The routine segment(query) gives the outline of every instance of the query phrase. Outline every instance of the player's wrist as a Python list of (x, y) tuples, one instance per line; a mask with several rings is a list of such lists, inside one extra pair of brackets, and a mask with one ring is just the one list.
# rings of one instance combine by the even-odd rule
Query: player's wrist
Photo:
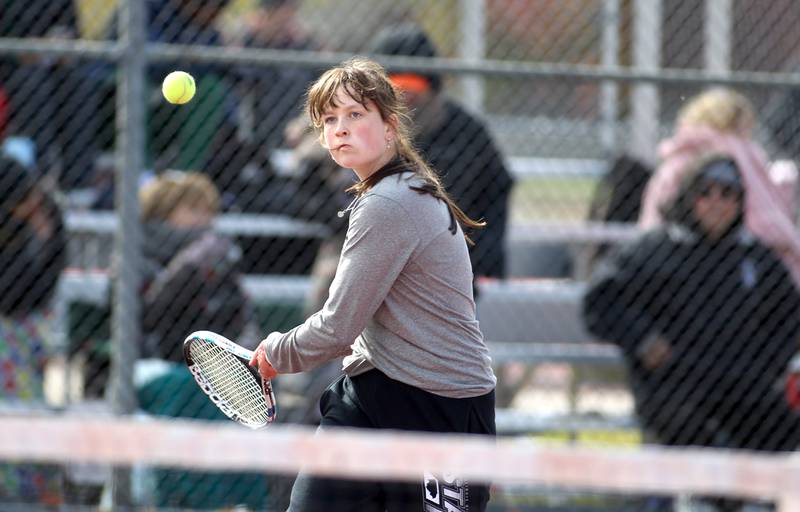
[(274, 359), (272, 356), (273, 352), (283, 335), (283, 333), (276, 331), (272, 331), (274, 332), (269, 333), (266, 338), (262, 341), (261, 346), (263, 347), (267, 362), (272, 366), (275, 366), (271, 363)]

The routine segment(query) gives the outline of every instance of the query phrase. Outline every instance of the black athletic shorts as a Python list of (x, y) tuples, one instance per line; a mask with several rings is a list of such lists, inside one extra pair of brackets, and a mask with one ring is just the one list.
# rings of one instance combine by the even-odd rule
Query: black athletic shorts
[[(389, 378), (376, 369), (354, 377), (342, 376), (329, 386), (319, 401), (322, 417), (320, 428), (345, 427), (496, 435), (494, 391), (479, 397), (460, 399), (439, 396)], [(428, 474), (420, 475), (419, 482), (390, 482), (382, 483), (312, 477), (301, 473), (294, 484), (289, 510), (293, 512), (334, 511), (383, 512), (408, 511), (435, 512), (439, 511), (476, 512), (485, 511), (489, 499), (489, 488), (487, 484), (473, 485), (457, 477)]]

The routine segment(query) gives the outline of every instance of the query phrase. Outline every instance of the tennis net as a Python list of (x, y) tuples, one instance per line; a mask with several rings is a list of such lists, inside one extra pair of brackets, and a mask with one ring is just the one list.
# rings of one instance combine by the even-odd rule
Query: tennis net
[[(800, 511), (800, 457), (796, 455), (759, 455), (706, 449), (626, 448), (562, 446), (523, 437), (500, 438), (496, 441), (475, 436), (382, 432), (344, 429), (321, 432), (295, 425), (278, 425), (256, 432), (235, 425), (184, 420), (140, 419), (129, 417), (88, 417), (21, 415), (0, 417), (0, 462), (4, 468), (16, 466), (47, 467), (62, 470), (65, 485), (40, 506), (109, 506), (135, 505), (192, 509), (224, 508), (242, 504), (243, 509), (280, 510), (276, 501), (296, 471), (360, 480), (419, 480), (420, 475), (456, 475), (472, 482), (491, 482), (494, 490), (489, 510), (619, 510), (621, 502), (627, 504), (660, 498), (684, 500), (691, 496), (719, 496), (759, 503), (774, 502), (780, 512)], [(226, 503), (218, 497), (236, 495), (235, 488), (241, 484), (259, 496), (250, 503), (243, 493), (240, 503)], [(159, 502), (158, 489), (165, 487), (188, 496)], [(94, 497), (79, 492), (91, 481), (102, 489)], [(122, 492), (112, 492), (115, 485), (130, 486)], [(17, 505), (30, 504), (22, 496)]]

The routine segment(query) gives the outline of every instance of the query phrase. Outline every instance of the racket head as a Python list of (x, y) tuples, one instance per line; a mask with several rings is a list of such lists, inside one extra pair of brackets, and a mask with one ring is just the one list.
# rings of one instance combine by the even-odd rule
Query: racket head
[(183, 349), (186, 364), (199, 386), (219, 409), (231, 419), (253, 429), (261, 428), (273, 422), (276, 416), (276, 401), (270, 381), (261, 378), (256, 368), (249, 365), (253, 352), (235, 343), (221, 335), (210, 331), (195, 331), (184, 340)]

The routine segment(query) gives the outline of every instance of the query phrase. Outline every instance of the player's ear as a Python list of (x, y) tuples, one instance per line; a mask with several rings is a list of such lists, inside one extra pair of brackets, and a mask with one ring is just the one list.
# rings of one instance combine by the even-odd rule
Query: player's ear
[(396, 114), (391, 114), (388, 118), (385, 124), (385, 137), (387, 142), (395, 139), (397, 134), (397, 128), (399, 120)]

